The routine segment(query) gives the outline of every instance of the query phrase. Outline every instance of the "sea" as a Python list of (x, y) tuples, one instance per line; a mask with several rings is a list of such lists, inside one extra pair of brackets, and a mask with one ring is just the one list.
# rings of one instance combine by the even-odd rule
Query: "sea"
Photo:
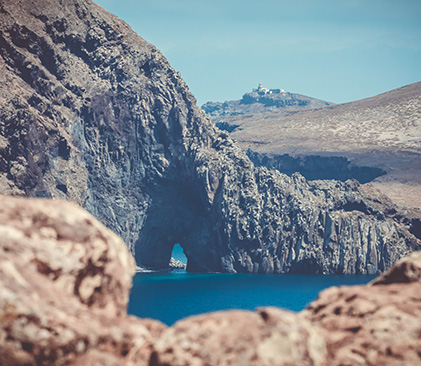
[[(128, 313), (143, 318), (154, 318), (170, 326), (180, 319), (194, 315), (216, 311), (234, 309), (253, 310), (259, 307), (268, 306), (275, 306), (294, 311), (301, 311), (311, 302), (316, 299), (319, 292), (324, 289), (333, 286), (345, 286), (366, 284), (376, 277), (372, 275), (333, 275), (267, 274), (188, 273), (184, 270), (173, 270), (175, 271), (139, 273), (134, 277), (128, 308)], [(176, 244), (172, 254), (173, 258), (186, 263), (186, 259), (180, 246)]]

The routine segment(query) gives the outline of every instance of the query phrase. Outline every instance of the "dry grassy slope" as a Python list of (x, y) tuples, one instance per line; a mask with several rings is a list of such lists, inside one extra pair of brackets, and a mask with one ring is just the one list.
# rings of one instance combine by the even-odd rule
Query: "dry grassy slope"
[(376, 166), (386, 170), (388, 174), (378, 178), (372, 183), (398, 204), (413, 208), (421, 208), (421, 82), (419, 82), (372, 97), (354, 102), (294, 113), (283, 117), (279, 112), (231, 117), (223, 117), (223, 120), (240, 126), (231, 135), (245, 149), (249, 148), (260, 153), (277, 154), (287, 153), (296, 156), (318, 154), (328, 156), (346, 156), (356, 165)]

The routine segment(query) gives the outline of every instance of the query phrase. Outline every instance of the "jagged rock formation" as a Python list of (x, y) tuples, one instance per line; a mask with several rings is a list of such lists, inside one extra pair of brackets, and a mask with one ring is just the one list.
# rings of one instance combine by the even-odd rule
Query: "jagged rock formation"
[[(259, 93), (258, 90), (244, 94), (241, 100), (227, 101), (223, 103), (219, 102), (206, 102), (201, 108), (209, 115), (216, 118), (220, 118), (228, 116), (232, 116), (245, 115), (255, 113), (264, 113), (276, 111), (284, 116), (294, 112), (302, 110), (318, 108), (333, 105), (332, 103), (302, 95), (278, 90), (274, 93)], [(223, 122), (219, 122), (219, 127), (223, 127)]]
[(287, 176), (275, 171), (255, 167), (228, 135), (214, 127), (198, 107), (184, 82), (157, 50), (138, 36), (124, 23), (88, 0), (69, 0), (59, 5), (56, 1), (2, 0), (0, 7), (0, 183), (0, 191), (7, 194), (65, 198), (83, 206), (103, 223), (122, 236), (136, 257), (138, 264), (153, 268), (168, 268), (173, 245), (180, 242), (188, 259), (187, 271), (356, 273), (377, 273), (388, 268), (399, 258), (420, 247), (417, 219), (397, 210), (376, 193), (363, 191), (355, 181), (340, 182), (322, 181), (308, 182), (300, 175)]
[(126, 311), (131, 283), (135, 268), (134, 261), (122, 240), (82, 209), (70, 203), (62, 201), (26, 199), (0, 196), (0, 365), (49, 365), (53, 366), (66, 365), (148, 365), (154, 339), (159, 336), (166, 327), (161, 323), (150, 320), (142, 320), (127, 315)]
[(186, 269), (186, 264), (182, 262), (171, 257), (169, 264), (169, 268), (174, 270), (175, 269)]

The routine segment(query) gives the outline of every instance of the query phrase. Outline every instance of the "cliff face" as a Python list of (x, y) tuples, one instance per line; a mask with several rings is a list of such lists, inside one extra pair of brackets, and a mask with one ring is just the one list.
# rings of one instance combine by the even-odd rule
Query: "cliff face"
[(300, 175), (289, 176), (262, 168), (256, 168), (225, 132), (216, 129), (197, 106), (185, 83), (156, 49), (134, 33), (126, 24), (88, 0), (52, 1), (3, 0), (0, 6), (0, 173), (0, 192), (8, 194), (64, 198), (80, 204), (125, 240), (139, 264), (155, 268), (167, 268), (173, 245), (180, 242), (188, 259), (188, 271), (271, 272), (376, 273), (384, 270), (403, 255), (420, 248), (420, 241), (416, 238), (418, 221), (398, 211), (375, 193), (361, 190), (357, 182), (316, 181), (309, 183)]

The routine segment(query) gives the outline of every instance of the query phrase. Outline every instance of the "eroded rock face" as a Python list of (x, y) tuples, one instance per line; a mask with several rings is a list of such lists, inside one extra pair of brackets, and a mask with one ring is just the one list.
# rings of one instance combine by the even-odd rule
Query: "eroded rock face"
[(131, 282), (135, 267), (134, 260), (121, 239), (107, 229), (88, 213), (72, 204), (64, 201), (26, 199), (0, 196), (0, 365), (7, 365), (115, 365), (147, 365), (153, 340), (161, 333), (165, 326), (158, 322), (128, 317), (126, 311)]
[(372, 285), (349, 287), (333, 287), (320, 293), (319, 298), (299, 315), (304, 318), (321, 327), (326, 341), (328, 354), (328, 365), (341, 365), (345, 366), (364, 365), (417, 365), (421, 364), (421, 300), (421, 284), (419, 274), (421, 266), (419, 253), (415, 253), (411, 256), (404, 259), (385, 274), (376, 279)]
[(191, 365), (199, 366), (212, 365), (218, 366), (239, 365), (247, 366), (296, 365), (309, 366), (324, 365), (326, 349), (324, 339), (319, 336), (319, 329), (303, 319), (299, 318), (293, 313), (274, 308), (262, 308), (258, 312), (236, 311), (220, 312), (192, 317), (178, 322), (172, 327), (167, 329), (155, 344), (155, 350), (150, 363), (155, 366), (170, 365), (174, 366)]
[(138, 36), (123, 22), (87, 0), (70, 0), (59, 4), (53, 0), (3, 0), (0, 7), (0, 193), (64, 198), (78, 203), (123, 238), (142, 267), (168, 268), (173, 244), (180, 243), (187, 255), (189, 271), (355, 273), (378, 273), (388, 268), (401, 257), (420, 248), (420, 241), (411, 230), (411, 220), (376, 194), (363, 192), (357, 182), (307, 181), (300, 175), (286, 176), (278, 172), (255, 167), (228, 135), (215, 128), (198, 107), (184, 82), (157, 50)]

